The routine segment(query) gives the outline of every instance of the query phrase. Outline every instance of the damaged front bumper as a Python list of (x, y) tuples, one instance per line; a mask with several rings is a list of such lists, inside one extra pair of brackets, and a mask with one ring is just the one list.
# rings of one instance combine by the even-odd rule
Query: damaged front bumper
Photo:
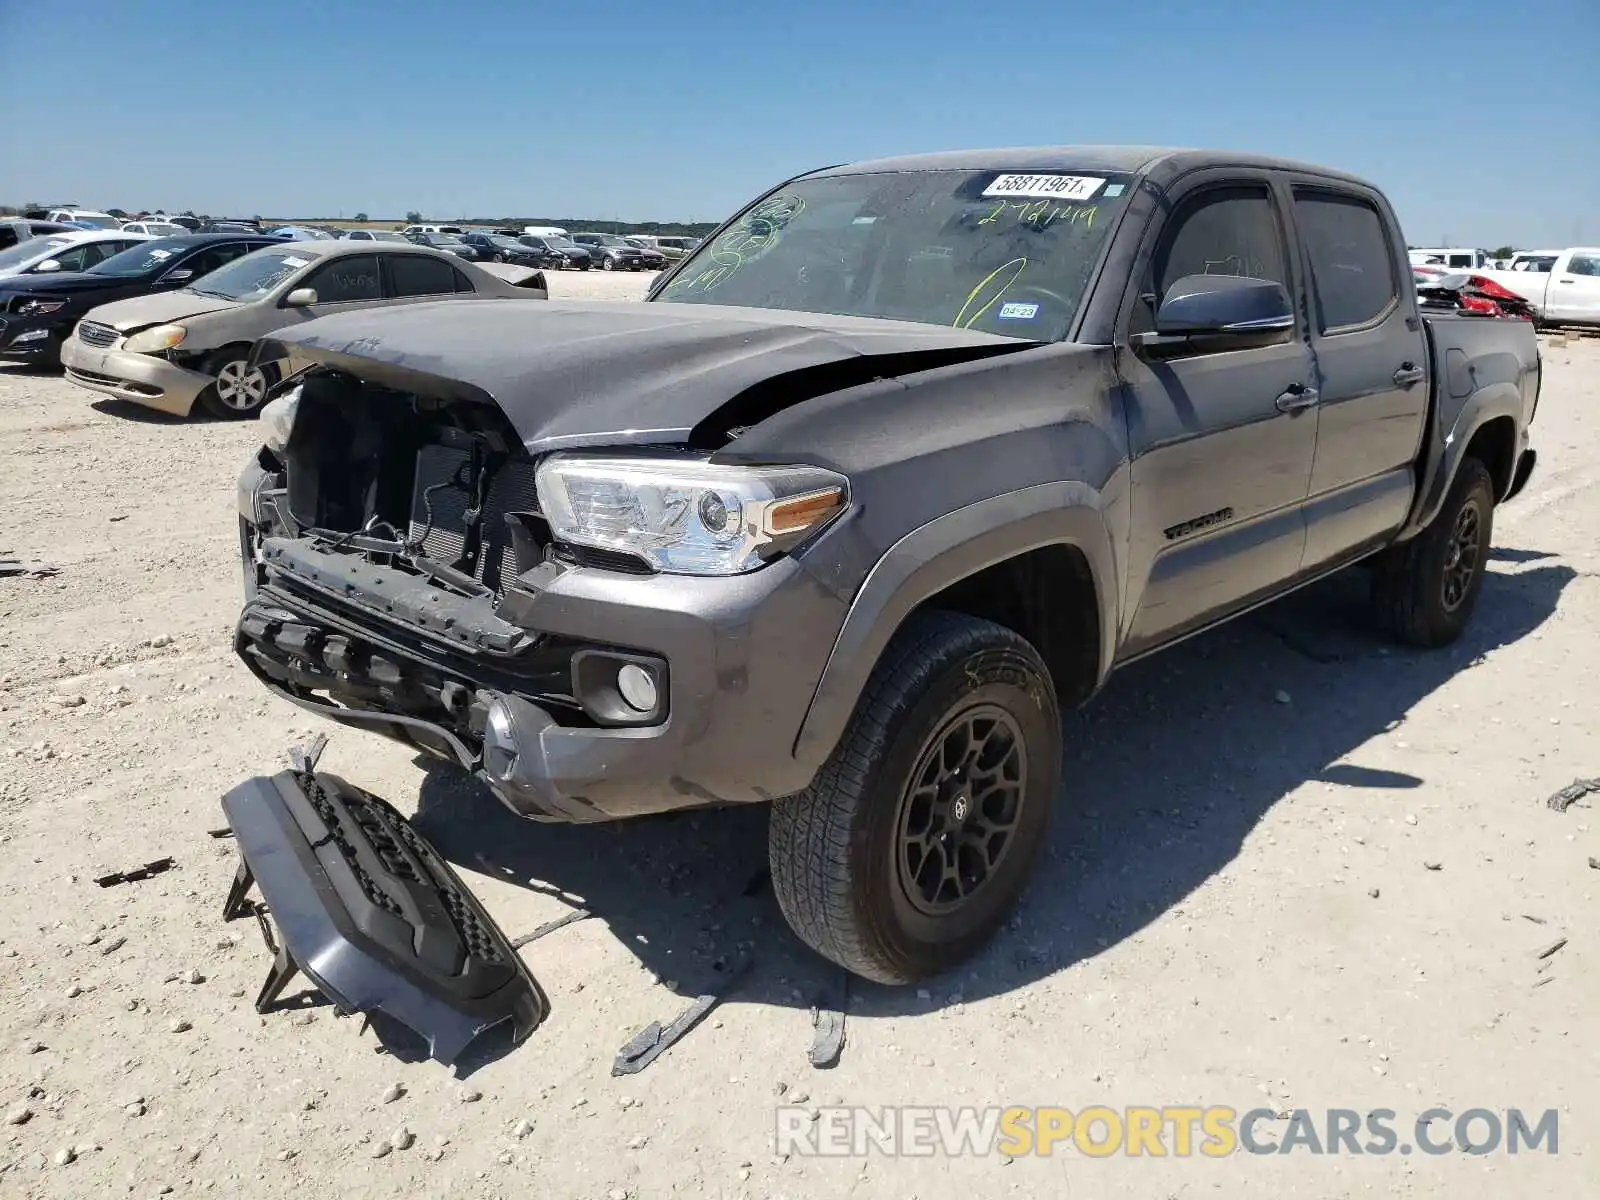
[[(229, 919), (258, 916), (277, 958), (257, 1001), (257, 1011), (268, 1012), (294, 974), (302, 973), (344, 1013), (361, 1013), (397, 1022), (427, 1042), (431, 1057), (452, 1065), (488, 1030), (507, 1025), (512, 1043), (525, 1039), (549, 1014), (549, 1002), (497, 925), (436, 851), (389, 805), (333, 776), (305, 770), (249, 779), (228, 792), (222, 802), (242, 860), (223, 915)], [(261, 904), (249, 900), (251, 889), (260, 889)]]
[(107, 348), (91, 346), (72, 336), (62, 343), (60, 357), (68, 380), (84, 388), (177, 416), (189, 416), (198, 397), (213, 381), (211, 376), (179, 366), (165, 358), (154, 354), (131, 353), (120, 348), (123, 341), (120, 337)]
[[(239, 490), (248, 601), (238, 627), (235, 649), (260, 680), (292, 702), (345, 724), (383, 733), (473, 770), (518, 815), (540, 820), (592, 822), (693, 807), (771, 800), (803, 790), (820, 764), (796, 757), (795, 740), (847, 610), (843, 602), (789, 558), (745, 575), (722, 578), (656, 575), (547, 562), (508, 581), (497, 596), (460, 596), (404, 570), (375, 564), (359, 553), (331, 553), (302, 539), (261, 536), (272, 500), (249, 472)], [(653, 712), (625, 714), (616, 704), (620, 669), (631, 662), (649, 673), (660, 692)]]

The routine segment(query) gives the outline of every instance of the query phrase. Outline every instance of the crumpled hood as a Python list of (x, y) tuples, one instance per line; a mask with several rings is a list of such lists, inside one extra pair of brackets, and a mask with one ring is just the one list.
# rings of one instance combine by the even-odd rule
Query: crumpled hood
[(106, 304), (92, 310), (91, 317), (97, 323), (111, 326), (124, 333), (153, 325), (177, 322), (219, 310), (238, 307), (234, 301), (182, 291), (175, 291), (131, 298)]
[(571, 446), (682, 441), (697, 424), (743, 391), (779, 375), (859, 359), (936, 352), (940, 362), (1026, 349), (1032, 342), (943, 326), (821, 314), (694, 304), (483, 300), (431, 303), (329, 316), (274, 333), (284, 356), (324, 363), (402, 390), (495, 401), (533, 453)]

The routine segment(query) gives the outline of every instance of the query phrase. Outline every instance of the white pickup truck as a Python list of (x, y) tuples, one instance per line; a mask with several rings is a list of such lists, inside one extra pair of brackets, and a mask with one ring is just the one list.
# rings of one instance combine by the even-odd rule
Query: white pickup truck
[(1558, 252), (1548, 271), (1530, 270), (1481, 270), (1476, 272), (1528, 299), (1540, 322), (1600, 325), (1600, 247), (1572, 247)]

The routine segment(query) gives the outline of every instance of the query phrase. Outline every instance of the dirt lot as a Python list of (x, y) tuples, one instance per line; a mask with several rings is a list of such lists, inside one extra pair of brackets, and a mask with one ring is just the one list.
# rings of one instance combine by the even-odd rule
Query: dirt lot
[[(554, 1015), (525, 1045), (458, 1080), (434, 1063), (401, 1063), (313, 998), (262, 1019), (250, 1005), (268, 961), (255, 931), (218, 918), (234, 862), (216, 799), (241, 776), (278, 769), (314, 720), (259, 690), (228, 651), (240, 594), (232, 482), (256, 435), (251, 425), (173, 421), (93, 398), (53, 376), (0, 370), (0, 550), (59, 566), (54, 578), (0, 578), (0, 1110), (0, 1195), (305, 1197), (309, 1185), (345, 1196), (753, 1197), (1190, 1196), (1592, 1196), (1600, 1193), (1600, 956), (1595, 798), (1556, 814), (1543, 799), (1578, 776), (1600, 776), (1594, 680), (1600, 676), (1600, 340), (1553, 349), (1535, 431), (1543, 462), (1527, 494), (1497, 514), (1497, 553), (1470, 636), (1438, 655), (1386, 650), (1366, 633), (1358, 579), (1339, 580), (1126, 672), (1067, 726), (1068, 792), (1032, 892), (1008, 933), (966, 971), (921, 990), (853, 988), (843, 1061), (827, 1073), (807, 1065), (811, 999), (835, 977), (796, 945), (757, 878), (764, 860), (764, 814), (755, 810), (575, 830), (518, 824), (469, 782), (375, 737), (335, 729), (324, 765), (412, 810), (513, 936), (581, 904), (596, 915), (530, 944), (525, 957), (551, 994)], [(800, 1105), (1210, 1105), (1397, 1110), (1400, 1130), (1426, 1107), (1559, 1110), (1559, 1155), (1153, 1158), (778, 1158), (772, 1145), (778, 1092)], [(755, 967), (730, 1001), (642, 1075), (611, 1079), (612, 1056), (640, 1026), (676, 1015), (719, 957), (753, 947)], [(556, 275), (556, 294), (637, 295), (642, 278)], [(102, 889), (94, 877), (170, 855), (177, 867), (153, 879)]]

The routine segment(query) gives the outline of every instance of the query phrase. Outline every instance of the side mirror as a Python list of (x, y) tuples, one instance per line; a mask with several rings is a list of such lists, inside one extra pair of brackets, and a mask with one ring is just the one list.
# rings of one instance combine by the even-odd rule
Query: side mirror
[(1294, 315), (1289, 297), (1282, 284), (1254, 277), (1194, 275), (1178, 279), (1162, 298), (1156, 317), (1156, 333), (1163, 337), (1218, 336), (1256, 340), (1264, 337), (1270, 342), (1287, 340), (1294, 327)]
[(62, 270), (62, 264), (59, 260), (53, 259), (46, 259), (35, 265), (33, 269), (34, 273), (54, 273)]
[(282, 302), (284, 307), (305, 307), (315, 305), (317, 301), (317, 294), (315, 288), (303, 287), (290, 291), (284, 298)]
[(162, 284), (169, 286), (175, 286), (186, 282), (194, 277), (194, 271), (187, 268), (177, 268), (167, 273), (161, 280)]

